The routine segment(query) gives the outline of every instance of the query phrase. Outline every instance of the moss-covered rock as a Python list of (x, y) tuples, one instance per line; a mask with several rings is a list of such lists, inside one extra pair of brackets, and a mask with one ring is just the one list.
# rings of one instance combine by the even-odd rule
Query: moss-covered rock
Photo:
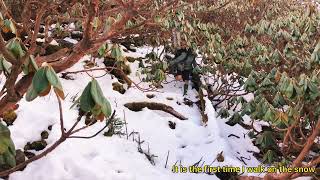
[(40, 141), (35, 141), (30, 143), (30, 142), (27, 143), (24, 148), (25, 151), (29, 150), (33, 150), (38, 151), (42, 150), (47, 146), (47, 142), (43, 140), (38, 140)]
[(48, 139), (49, 135), (50, 134), (46, 131), (42, 131), (41, 133), (41, 137), (44, 141), (44, 139)]
[(6, 122), (7, 125), (12, 125), (17, 118), (17, 115), (15, 111), (14, 110), (10, 110), (4, 113), (3, 114), (3, 121)]

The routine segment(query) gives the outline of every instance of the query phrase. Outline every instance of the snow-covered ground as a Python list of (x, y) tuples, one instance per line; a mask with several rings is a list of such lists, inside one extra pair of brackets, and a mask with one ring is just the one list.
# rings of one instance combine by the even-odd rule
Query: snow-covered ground
[[(128, 132), (136, 131), (140, 133), (141, 140), (145, 141), (141, 147), (146, 151), (150, 148), (150, 153), (156, 155), (154, 167), (148, 160), (145, 155), (138, 152), (137, 143), (133, 141), (131, 136), (128, 141), (126, 136), (120, 136), (105, 137), (102, 133), (93, 139), (69, 139), (47, 156), (30, 164), (22, 171), (11, 174), (9, 180), (74, 180), (148, 180), (194, 180), (219, 179), (215, 176), (199, 173), (171, 173), (171, 167), (176, 163), (185, 166), (191, 166), (202, 158), (202, 162), (209, 165), (213, 161), (212, 166), (259, 166), (259, 161), (252, 155), (252, 151), (259, 151), (244, 134), (248, 131), (237, 125), (233, 127), (226, 125), (224, 120), (220, 119), (208, 100), (206, 109), (209, 119), (207, 128), (201, 125), (201, 116), (195, 104), (192, 108), (183, 104), (182, 89), (183, 84), (179, 82), (174, 82), (167, 84), (157, 92), (149, 92), (145, 93), (132, 86), (124, 95), (112, 90), (112, 82), (117, 82), (108, 75), (97, 79), (105, 95), (110, 102), (118, 117), (122, 119), (126, 117)], [(10, 128), (16, 148), (22, 149), (27, 142), (40, 140), (40, 134), (43, 130), (47, 130), (48, 126), (53, 125), (47, 140), (49, 146), (57, 140), (60, 135), (59, 114), (58, 103), (52, 91), (47, 97), (38, 98), (32, 102), (21, 101), (17, 119)], [(69, 80), (61, 79), (67, 98), (63, 101), (65, 126), (68, 130), (74, 123), (78, 113), (76, 109), (69, 109), (72, 104), (72, 97), (78, 93), (78, 97), (91, 78), (85, 72), (71, 76), (76, 80)], [(123, 106), (126, 102), (147, 101), (164, 103), (175, 108), (175, 110), (187, 117), (187, 121), (182, 121), (166, 113), (147, 109), (139, 112), (133, 112)], [(97, 123), (77, 135), (92, 135), (103, 127), (105, 123)], [(141, 48), (135, 53), (124, 53), (128, 56), (137, 57), (144, 57), (146, 53), (151, 51), (150, 47)], [(138, 62), (130, 63), (133, 71), (130, 77), (135, 81), (140, 82), (134, 71), (138, 71)], [(71, 71), (83, 69), (83, 61), (79, 63), (66, 71)], [(189, 99), (195, 99), (196, 94), (195, 90), (189, 90)], [(224, 161), (220, 162), (214, 159), (223, 151)], [(169, 128), (168, 121), (176, 122), (176, 129)], [(97, 76), (105, 73), (97, 71), (89, 74)], [(147, 99), (146, 94), (155, 94), (154, 99)], [(251, 160), (244, 160), (247, 165), (239, 160), (241, 156)], [(167, 169), (165, 167), (168, 151), (169, 152)], [(228, 137), (231, 133), (240, 137)], [(96, 61), (103, 67), (101, 59)], [(141, 86), (149, 87), (142, 82)], [(82, 126), (85, 122), (81, 122), (78, 126)], [(167, 100), (168, 96), (174, 100)], [(90, 57), (84, 57), (84, 61)]]

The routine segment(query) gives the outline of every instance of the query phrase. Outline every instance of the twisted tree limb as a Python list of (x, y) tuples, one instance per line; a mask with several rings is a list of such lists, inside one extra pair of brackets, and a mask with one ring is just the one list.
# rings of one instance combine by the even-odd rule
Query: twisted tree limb
[[(316, 126), (313, 131), (313, 132), (308, 138), (306, 143), (304, 147), (297, 158), (294, 161), (292, 165), (292, 167), (302, 167), (302, 162), (309, 153), (309, 152), (311, 148), (314, 143), (315, 140), (320, 133), (320, 119), (319, 119)], [(287, 179), (291, 178), (294, 173), (284, 173), (277, 176), (273, 176), (274, 179)], [(312, 163), (308, 166), (313, 166), (314, 164)], [(319, 162), (319, 156), (316, 160), (316, 161), (318, 160)]]
[(181, 120), (187, 120), (187, 118), (178, 112), (173, 109), (175, 108), (171, 108), (173, 107), (161, 103), (151, 102), (134, 102), (130, 103), (126, 103), (124, 106), (133, 111), (140, 111), (144, 108), (147, 108), (151, 110), (160, 110), (168, 113)]

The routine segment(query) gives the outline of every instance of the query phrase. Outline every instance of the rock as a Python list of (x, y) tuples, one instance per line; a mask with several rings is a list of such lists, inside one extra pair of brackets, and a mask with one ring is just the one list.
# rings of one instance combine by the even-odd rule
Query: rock
[(42, 130), (41, 135), (42, 140), (47, 139), (48, 139), (49, 133), (47, 131), (43, 131)]
[(71, 32), (71, 37), (72, 39), (81, 40), (83, 38), (83, 34), (80, 32)]
[(224, 160), (223, 151), (219, 153), (218, 154), (216, 158), (218, 162), (224, 162)]
[(85, 69), (89, 69), (95, 67), (96, 65), (96, 63), (91, 61), (84, 61), (85, 65), (83, 66)]
[(175, 129), (176, 127), (176, 123), (171, 121), (168, 121), (169, 124), (168, 124), (171, 129)]
[(147, 94), (147, 96), (146, 94), (147, 98), (151, 99), (155, 97), (155, 95), (153, 94)]
[(70, 42), (63, 39), (61, 39), (57, 40), (57, 41), (62, 48), (68, 48), (72, 49), (74, 46), (74, 44)]
[(51, 131), (52, 129), (52, 125), (50, 125), (49, 127), (48, 125), (48, 130)]
[(17, 165), (22, 163), (25, 162), (26, 158), (26, 157), (23, 151), (19, 149), (17, 150), (16, 151), (16, 157), (15, 155), (16, 163)]
[(131, 63), (135, 62), (136, 61), (142, 62), (140, 61), (142, 61), (142, 57), (137, 58), (131, 57), (127, 56), (129, 57), (126, 57), (127, 61)]
[(31, 152), (27, 151), (24, 151), (25, 156), (29, 159), (35, 156), (35, 154)]
[(130, 66), (126, 64), (122, 64), (121, 67), (124, 73), (127, 75), (131, 74), (132, 71), (131, 70)]
[(135, 62), (136, 60), (136, 58), (132, 57), (126, 57), (127, 61), (131, 63)]
[(53, 45), (49, 44), (46, 48), (45, 50), (45, 54), (43, 55), (49, 55), (54, 53), (58, 51), (64, 47), (62, 47), (57, 45)]
[(75, 78), (74, 78), (70, 75), (69, 75), (66, 73), (62, 73), (61, 79), (62, 78), (68, 80), (75, 80)]
[(123, 85), (117, 82), (113, 82), (115, 83), (112, 83), (113, 89), (114, 91), (118, 91), (119, 93), (124, 94), (126, 91), (123, 86)]
[(35, 141), (31, 143), (29, 142), (25, 145), (24, 149), (25, 151), (30, 150), (34, 150), (39, 151), (44, 149), (47, 145), (46, 141), (42, 140), (38, 141)]
[(186, 98), (183, 99), (184, 103), (183, 101), (184, 104), (189, 106), (192, 107), (193, 107), (194, 102)]
[(171, 101), (172, 100), (174, 99), (171, 97), (167, 97), (166, 99)]

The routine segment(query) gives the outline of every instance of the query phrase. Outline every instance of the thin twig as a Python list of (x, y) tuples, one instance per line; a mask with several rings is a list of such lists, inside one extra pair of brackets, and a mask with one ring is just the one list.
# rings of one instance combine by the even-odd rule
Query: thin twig
[(166, 159), (165, 168), (167, 168), (167, 165), (170, 151), (168, 151)]
[[(106, 129), (113, 120), (114, 119), (115, 113), (116, 112), (115, 110), (109, 119), (108, 119), (105, 126), (100, 130), (96, 133), (90, 136), (70, 136), (67, 138), (76, 138), (89, 139), (94, 137), (101, 133), (102, 131)], [(76, 133), (74, 132), (74, 131), (70, 133), (72, 134)], [(76, 132), (78, 132), (77, 130)]]
[(125, 125), (126, 135), (128, 141), (129, 136), (128, 133), (127, 125), (126, 118), (125, 110), (123, 110), (124, 117)]
[(63, 116), (63, 111), (60, 98), (56, 91), (55, 90), (55, 94), (57, 98), (59, 107), (60, 119), (60, 123), (61, 133), (64, 138), (65, 135), (64, 123)]

